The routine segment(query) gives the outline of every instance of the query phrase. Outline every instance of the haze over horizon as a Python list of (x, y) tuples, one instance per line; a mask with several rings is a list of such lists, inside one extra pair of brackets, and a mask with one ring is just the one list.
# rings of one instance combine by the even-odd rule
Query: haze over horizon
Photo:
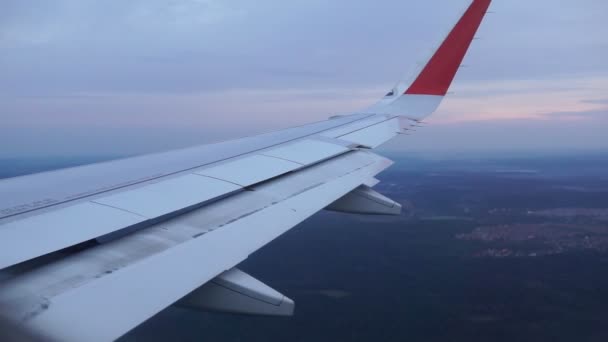
[[(363, 109), (382, 96), (452, 23), (469, 1), (388, 1), (381, 6), (369, 1), (294, 1), (289, 3), (266, 0), (254, 2), (213, 0), (108, 2), (61, 0), (52, 3), (7, 1), (0, 16), (0, 45), (4, 53), (0, 60), (0, 109), (3, 124), (0, 128), (0, 156), (120, 155), (150, 152), (239, 137), (324, 119), (331, 115)], [(608, 3), (600, 0), (566, 1), (558, 5), (551, 1), (495, 1), (471, 49), (444, 103), (419, 132), (392, 142), (386, 149), (404, 151), (533, 150), (608, 150), (608, 63), (608, 28), (603, 19)]]

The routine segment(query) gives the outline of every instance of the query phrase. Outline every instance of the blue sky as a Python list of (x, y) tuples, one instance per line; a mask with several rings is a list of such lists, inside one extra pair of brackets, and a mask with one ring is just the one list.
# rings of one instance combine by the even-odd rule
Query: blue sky
[[(469, 1), (417, 1), (389, 0), (381, 2), (365, 0), (334, 1), (308, 0), (283, 1), (201, 0), (91, 1), (87, 0), (25, 1), (7, 0), (0, 15), (0, 117), (0, 157), (29, 155), (122, 154), (143, 153), (238, 137), (324, 119), (336, 113), (346, 113), (368, 106), (385, 93), (448, 28)], [(536, 0), (495, 0), (472, 48), (448, 96), (427, 127), (393, 142), (386, 148), (406, 151), (523, 150), (571, 150), (608, 148), (608, 34), (606, 0)]]

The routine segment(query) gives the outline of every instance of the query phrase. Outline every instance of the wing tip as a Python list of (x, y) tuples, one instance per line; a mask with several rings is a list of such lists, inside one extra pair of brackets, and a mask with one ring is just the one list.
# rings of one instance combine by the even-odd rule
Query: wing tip
[(403, 94), (420, 95), (436, 95), (445, 96), (460, 66), (491, 3), (491, 0), (473, 0), (464, 13), (449, 33), (412, 83)]

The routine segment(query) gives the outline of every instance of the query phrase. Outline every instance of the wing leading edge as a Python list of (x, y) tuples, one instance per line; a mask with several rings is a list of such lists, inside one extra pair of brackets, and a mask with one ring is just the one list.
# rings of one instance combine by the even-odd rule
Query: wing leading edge
[[(400, 205), (371, 189), (377, 182), (375, 176), (393, 162), (370, 151), (413, 126), (436, 109), (447, 91), (490, 4), (490, 0), (473, 0), (450, 31), (409, 80), (400, 82), (378, 103), (358, 113), (304, 126), (224, 143), (52, 172), (0, 181), (0, 270), (0, 306), (11, 321), (37, 334), (63, 341), (105, 341), (117, 338), (168, 306), (187, 302), (201, 308), (219, 307), (237, 312), (276, 312), (281, 314), (293, 312), (293, 302), (234, 268), (251, 254), (321, 209), (364, 214), (399, 214)], [(212, 302), (204, 285), (212, 283), (225, 294), (225, 306), (214, 294)]]

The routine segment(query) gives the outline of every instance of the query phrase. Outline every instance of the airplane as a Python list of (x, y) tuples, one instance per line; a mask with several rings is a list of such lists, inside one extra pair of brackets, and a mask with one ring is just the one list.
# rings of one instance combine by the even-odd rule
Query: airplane
[(110, 341), (118, 338), (167, 307), (175, 305), (204, 310), (260, 315), (290, 316), (294, 311), (294, 301), (237, 268), (251, 254), (320, 210), (373, 215), (399, 215), (402, 205), (373, 190), (377, 175), (394, 162), (372, 151), (433, 113), (444, 98), (490, 5), (491, 0), (471, 0), (447, 35), (436, 44), (432, 54), (418, 66), (412, 77), (398, 82), (387, 95), (371, 106), (349, 115), (336, 116), (324, 121), (240, 139), (0, 180), (0, 312), (17, 329), (57, 341)]

